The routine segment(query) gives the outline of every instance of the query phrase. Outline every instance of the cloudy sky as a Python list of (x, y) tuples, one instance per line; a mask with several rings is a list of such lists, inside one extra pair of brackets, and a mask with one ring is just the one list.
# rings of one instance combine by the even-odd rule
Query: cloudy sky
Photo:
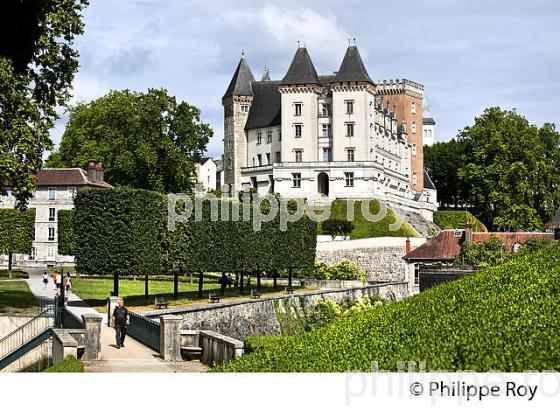
[[(428, 106), (437, 123), (437, 140), (448, 140), (489, 106), (515, 108), (533, 123), (560, 122), (560, 23), (560, 3), (556, 0), (324, 0), (320, 1), (190, 0), (93, 0), (85, 13), (85, 35), (77, 40), (81, 66), (74, 85), (74, 101), (88, 101), (101, 96), (111, 89), (130, 89), (140, 91), (162, 86), (172, 94), (200, 108), (204, 121), (210, 123), (216, 134), (208, 146), (209, 155), (218, 156), (222, 151), (223, 129), (221, 99), (243, 50), (255, 76), (259, 79), (265, 66), (269, 66), (273, 80), (284, 75), (296, 49), (298, 40), (305, 43), (319, 74), (327, 74), (338, 69), (350, 37), (355, 39), (370, 75), (375, 80), (406, 78), (424, 84)], [(52, 132), (55, 143), (59, 143), (67, 118), (63, 117)]]

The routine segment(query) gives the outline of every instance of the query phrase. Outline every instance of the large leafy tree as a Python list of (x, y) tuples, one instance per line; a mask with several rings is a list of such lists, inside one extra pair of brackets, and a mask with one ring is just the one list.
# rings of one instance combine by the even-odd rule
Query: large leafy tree
[(78, 68), (78, 52), (72, 48), (75, 36), (83, 33), (82, 11), (88, 5), (88, 0), (6, 0), (0, 4), (0, 194), (4, 194), (7, 186), (11, 185), (14, 194), (19, 201), (20, 206), (25, 207), (35, 188), (35, 174), (41, 164), (43, 151), (53, 148), (48, 133), (58, 118), (56, 107), (64, 105), (70, 97), (69, 89)]
[(187, 192), (192, 189), (195, 167), (194, 163), (200, 159), (212, 134), (209, 125), (201, 122), (199, 109), (184, 102), (178, 102), (163, 89), (150, 89), (147, 93), (135, 92), (127, 90), (111, 92), (95, 101), (80, 104), (70, 109), (70, 117), (58, 151), (51, 155), (46, 163), (50, 166), (82, 167), (90, 161), (103, 162), (106, 170), (105, 177), (107, 182), (114, 185), (145, 189), (166, 193), (173, 192)]
[(453, 207), (457, 209), (459, 205), (463, 203), (465, 194), (463, 184), (458, 175), (459, 169), (462, 163), (464, 149), (461, 143), (454, 139), (447, 142), (439, 142), (431, 146), (424, 147), (424, 165), (427, 170), (437, 189), (438, 200), (443, 208)]
[(514, 111), (508, 111), (495, 107), (486, 109), (482, 115), (475, 119), (475, 124), (460, 132), (458, 139), (464, 148), (462, 164), (458, 172), (459, 179), (466, 185), (468, 202), (487, 225), (491, 225), (495, 229), (540, 229), (543, 223), (549, 221), (560, 202), (560, 135), (553, 124), (546, 124), (540, 128), (531, 124), (523, 117)]

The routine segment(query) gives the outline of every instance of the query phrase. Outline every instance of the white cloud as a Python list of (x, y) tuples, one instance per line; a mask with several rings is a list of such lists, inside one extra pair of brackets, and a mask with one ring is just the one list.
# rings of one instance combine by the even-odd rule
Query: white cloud
[(78, 74), (75, 79), (73, 83), (73, 88), (72, 92), (73, 96), (69, 104), (74, 104), (78, 102), (87, 102), (98, 98), (104, 95), (109, 89), (101, 84), (97, 78), (92, 77), (81, 74)]

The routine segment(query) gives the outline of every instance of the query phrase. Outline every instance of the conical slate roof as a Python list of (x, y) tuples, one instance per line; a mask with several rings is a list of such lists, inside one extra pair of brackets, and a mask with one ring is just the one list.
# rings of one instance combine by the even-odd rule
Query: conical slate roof
[(231, 81), (223, 98), (228, 97), (233, 95), (248, 96), (253, 96), (253, 94), (251, 86), (251, 82), (256, 81), (252, 73), (248, 64), (244, 58), (241, 58), (236, 70)]
[(314, 84), (321, 85), (319, 78), (309, 55), (305, 47), (299, 47), (287, 72), (283, 79), (281, 80), (280, 85), (295, 85)]
[(366, 82), (374, 84), (369, 75), (366, 69), (356, 46), (349, 46), (347, 50), (338, 72), (331, 81), (331, 83), (346, 82)]

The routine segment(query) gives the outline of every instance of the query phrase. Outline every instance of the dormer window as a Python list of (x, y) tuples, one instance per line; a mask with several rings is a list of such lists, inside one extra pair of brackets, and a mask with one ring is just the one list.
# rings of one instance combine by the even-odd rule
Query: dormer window
[(241, 112), (246, 113), (250, 112), (249, 111), (249, 105), (246, 104), (242, 104), (241, 107)]

